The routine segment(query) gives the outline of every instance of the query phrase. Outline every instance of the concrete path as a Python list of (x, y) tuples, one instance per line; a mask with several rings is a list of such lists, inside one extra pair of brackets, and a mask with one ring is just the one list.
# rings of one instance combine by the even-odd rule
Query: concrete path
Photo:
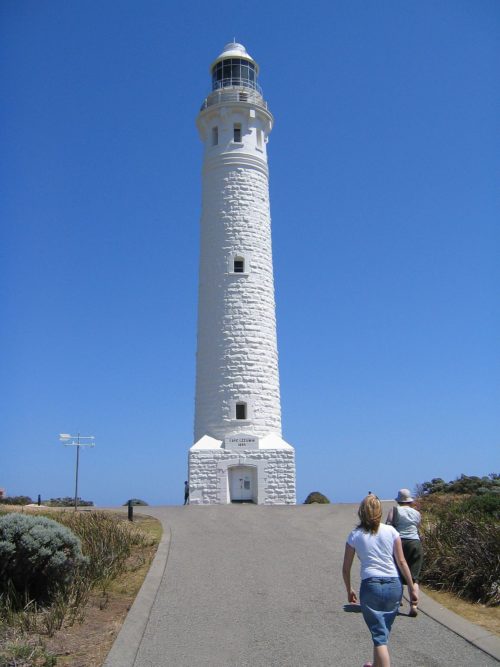
[[(165, 532), (157, 555), (142, 589), (105, 663), (106, 667), (359, 667), (372, 656), (371, 639), (360, 613), (347, 606), (341, 574), (341, 566), (346, 536), (355, 524), (357, 505), (270, 507), (246, 505), (145, 508), (141, 510), (162, 520)], [(414, 620), (406, 616), (407, 605), (395, 621), (390, 642), (393, 667), (492, 667), (500, 661), (500, 639), (462, 620), (463, 639), (441, 623), (453, 625), (445, 611), (427, 598), (418, 617)], [(433, 614), (437, 621), (424, 613), (427, 602), (434, 604)], [(353, 566), (354, 582), (358, 586), (359, 566)], [(483, 646), (490, 654), (484, 652), (469, 641)]]

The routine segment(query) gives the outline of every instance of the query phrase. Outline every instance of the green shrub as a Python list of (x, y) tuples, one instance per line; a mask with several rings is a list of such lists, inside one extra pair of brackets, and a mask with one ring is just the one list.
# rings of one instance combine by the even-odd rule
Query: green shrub
[[(54, 498), (47, 500), (41, 501), (44, 505), (52, 507), (74, 507), (75, 503), (74, 497), (65, 497), (63, 498)], [(77, 503), (80, 508), (85, 506), (90, 507), (94, 505), (93, 501), (84, 500), (78, 497), (77, 499)]]
[(444, 492), (448, 484), (441, 478), (434, 478), (430, 481), (427, 481), (420, 484), (417, 484), (416, 493), (417, 496), (425, 496), (429, 494), (440, 493)]
[[(29, 600), (29, 594), (16, 592), (10, 579), (6, 582), (4, 594), (0, 587), (0, 646), (3, 647), (4, 633), (19, 632), (21, 637), (35, 633), (51, 636), (65, 624), (71, 625), (82, 620), (92, 590), (101, 594), (100, 605), (105, 605), (107, 601), (107, 589), (116, 574), (132, 571), (144, 564), (146, 556), (143, 552), (143, 546), (154, 546), (155, 540), (123, 517), (102, 512), (81, 512), (52, 511), (47, 519), (52, 525), (56, 520), (63, 532), (69, 528), (81, 541), (81, 546), (85, 559), (81, 566), (75, 566), (74, 575), (70, 582), (55, 586), (49, 599), (41, 604)], [(37, 659), (31, 662), (15, 662), (21, 655), (17, 650), (25, 651), (24, 641), (20, 646), (11, 646), (5, 655), (12, 660), (4, 665), (2, 661), (3, 655), (0, 649), (0, 667), (24, 666), (51, 667), (51, 655), (36, 655)], [(32, 519), (33, 515), (11, 514), (4, 516), (28, 517)], [(0, 582), (4, 582), (5, 578), (0, 567)], [(43, 518), (38, 509), (36, 519)], [(47, 662), (41, 661), (44, 656)]]
[(432, 505), (432, 512), (426, 515), (421, 532), (424, 551), (424, 563), (422, 573), (422, 583), (438, 590), (448, 590), (462, 598), (492, 606), (500, 605), (500, 526), (498, 519), (500, 499), (496, 493), (484, 495)]
[(31, 498), (27, 496), (15, 496), (11, 497), (0, 498), (0, 505), (25, 505), (30, 504), (33, 502)]
[(446, 482), (441, 478), (435, 478), (417, 485), (415, 492), (417, 496), (427, 496), (431, 494), (439, 494), (443, 493), (452, 494), (464, 494), (469, 495), (482, 494), (491, 491), (495, 493), (500, 493), (500, 475), (496, 473), (491, 473), (487, 476), (480, 477), (474, 476), (468, 476), (464, 474), (452, 481)]
[(309, 494), (303, 504), (315, 504), (313, 503), (322, 504), (329, 504), (330, 500), (326, 496), (319, 492), (316, 491)]
[(500, 520), (500, 495), (493, 491), (489, 491), (480, 495), (471, 497), (460, 501), (453, 507), (454, 511), (460, 514), (469, 514), (478, 515), (480, 519), (485, 520), (489, 518), (496, 520)]
[(460, 477), (451, 482), (449, 482), (445, 491), (446, 493), (461, 494), (475, 494), (480, 487), (482, 487), (485, 482), (483, 479), (477, 476), (467, 476), (463, 474)]
[(69, 584), (80, 567), (86, 562), (81, 550), (80, 541), (69, 529), (46, 517), (13, 513), (0, 517), (0, 591), (9, 594), (13, 591), (29, 600), (48, 602), (56, 591)]

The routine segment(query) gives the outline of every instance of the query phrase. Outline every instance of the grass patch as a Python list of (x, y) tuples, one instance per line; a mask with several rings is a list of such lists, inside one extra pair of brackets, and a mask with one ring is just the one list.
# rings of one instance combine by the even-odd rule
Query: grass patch
[(57, 663), (57, 657), (47, 652), (42, 644), (30, 642), (27, 643), (24, 638), (13, 638), (5, 647), (5, 649), (0, 649), (0, 667), (54, 667)]
[(27, 599), (20, 611), (10, 604), (7, 595), (0, 599), (0, 667), (42, 667), (84, 665), (88, 667), (98, 667), (102, 664), (131, 605), (148, 571), (162, 533), (161, 523), (154, 518), (136, 515), (134, 523), (128, 522), (124, 512), (81, 511), (49, 511), (44, 514), (70, 528), (81, 539), (83, 552), (88, 558), (88, 565), (79, 572), (71, 586), (53, 597), (51, 604), (42, 607)]

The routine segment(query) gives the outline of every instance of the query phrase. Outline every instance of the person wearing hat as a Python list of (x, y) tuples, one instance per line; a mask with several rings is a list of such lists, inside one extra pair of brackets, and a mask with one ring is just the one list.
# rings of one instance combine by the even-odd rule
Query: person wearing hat
[[(421, 522), (421, 515), (411, 504), (415, 502), (409, 490), (404, 488), (399, 490), (395, 499), (398, 504), (390, 510), (385, 523), (393, 526), (400, 534), (404, 556), (409, 567), (413, 579), (414, 589), (418, 592), (418, 586), (423, 557), (423, 551), (418, 531), (418, 527)], [(409, 615), (413, 617), (417, 616), (417, 604), (410, 601), (410, 610)]]

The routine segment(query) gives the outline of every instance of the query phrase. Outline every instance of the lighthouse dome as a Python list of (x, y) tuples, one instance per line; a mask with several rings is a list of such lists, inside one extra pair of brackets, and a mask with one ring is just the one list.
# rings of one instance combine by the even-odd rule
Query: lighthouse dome
[(223, 50), (216, 59), (215, 59), (210, 67), (210, 71), (212, 72), (213, 68), (219, 61), (224, 59), (231, 58), (242, 59), (247, 61), (253, 63), (256, 73), (260, 70), (257, 64), (247, 51), (244, 45), (243, 45), (234, 41), (226, 44)]

